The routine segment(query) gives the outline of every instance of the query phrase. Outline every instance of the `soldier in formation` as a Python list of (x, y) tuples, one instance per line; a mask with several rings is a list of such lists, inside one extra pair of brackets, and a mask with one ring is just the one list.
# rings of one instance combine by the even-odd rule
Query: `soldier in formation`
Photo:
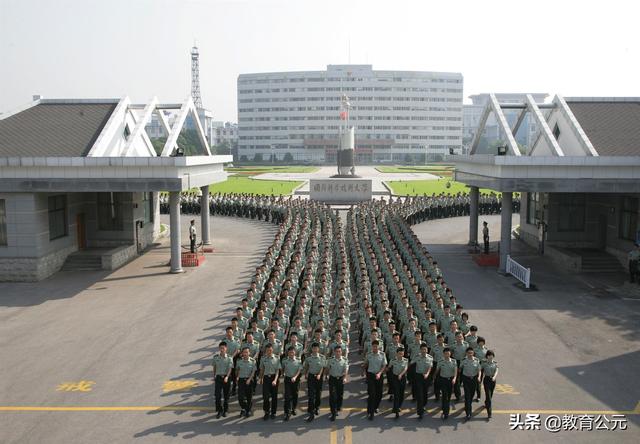
[[(491, 398), (498, 370), (491, 352), (446, 282), (439, 266), (411, 230), (410, 225), (432, 217), (453, 217), (469, 211), (465, 195), (453, 196), (440, 201), (425, 197), (366, 202), (352, 207), (347, 213), (344, 227), (341, 216), (323, 204), (301, 199), (230, 194), (213, 195), (210, 210), (213, 214), (254, 218), (278, 223), (276, 234), (255, 271), (225, 334), (226, 356), (232, 359), (242, 416), (252, 416), (252, 397), (258, 383), (262, 384), (264, 420), (274, 419), (277, 413), (279, 386), (283, 384), (285, 421), (296, 415), (301, 379), (306, 380), (308, 422), (315, 420), (321, 406), (323, 381), (328, 380), (330, 420), (335, 420), (341, 410), (352, 342), (361, 348), (368, 391), (367, 414), (371, 421), (379, 411), (385, 387), (393, 403), (393, 411), (399, 418), (406, 391), (416, 400), (418, 418), (422, 418), (433, 386), (433, 396), (442, 402), (443, 420), (448, 417), (452, 393), (459, 400), (464, 389), (466, 412), (470, 414), (469, 404), (480, 397), (479, 380), (485, 388), (485, 408), (491, 413)], [(349, 337), (352, 320), (360, 333), (358, 339)], [(217, 380), (221, 371), (214, 360), (214, 374)], [(227, 403), (220, 406), (225, 415)]]

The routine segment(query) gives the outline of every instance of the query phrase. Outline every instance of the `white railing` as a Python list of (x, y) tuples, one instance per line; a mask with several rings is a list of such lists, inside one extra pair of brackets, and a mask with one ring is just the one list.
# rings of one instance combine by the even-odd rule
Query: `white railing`
[(530, 283), (531, 269), (524, 267), (512, 259), (510, 255), (507, 255), (506, 270), (507, 273), (510, 274), (523, 283), (528, 290), (530, 287)]

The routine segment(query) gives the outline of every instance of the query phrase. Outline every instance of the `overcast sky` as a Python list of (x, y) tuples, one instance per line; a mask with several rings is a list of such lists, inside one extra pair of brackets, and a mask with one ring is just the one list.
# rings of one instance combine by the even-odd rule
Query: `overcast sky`
[(196, 40), (201, 55), (200, 76), (204, 106), (212, 110), (216, 120), (237, 121), (236, 82), (239, 73), (303, 70), (324, 70), (327, 64), (343, 64), (349, 62), (372, 64), (374, 69), (451, 71), (463, 73), (465, 96), (483, 92), (546, 92), (574, 96), (640, 96), (640, 29), (638, 25), (639, 1), (540, 0), (519, 1), (339, 0), (0, 0), (0, 113), (29, 102), (34, 93), (50, 98), (130, 97), (140, 103), (155, 95), (162, 101), (182, 101), (190, 92), (190, 48)]

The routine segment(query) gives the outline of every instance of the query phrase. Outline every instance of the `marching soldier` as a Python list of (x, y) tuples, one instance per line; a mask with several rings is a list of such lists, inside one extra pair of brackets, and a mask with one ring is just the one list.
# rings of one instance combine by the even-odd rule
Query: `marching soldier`
[(482, 365), (482, 370), (484, 375), (483, 382), (485, 393), (485, 407), (487, 410), (488, 418), (492, 418), (492, 396), (494, 391), (499, 370), (497, 362), (494, 359), (494, 351), (488, 350), (486, 354), (486, 361)]
[(248, 417), (252, 415), (253, 382), (257, 368), (255, 359), (250, 356), (250, 349), (247, 347), (243, 347), (241, 355), (241, 359), (237, 361), (236, 370), (236, 381), (238, 388), (238, 398), (241, 410), (240, 417), (244, 416)]
[(433, 357), (427, 353), (428, 346), (424, 341), (420, 346), (420, 355), (411, 358), (415, 367), (415, 376), (414, 380), (417, 408), (418, 419), (421, 421), (424, 413), (424, 407), (427, 401), (429, 387), (431, 379), (431, 373), (433, 365)]
[(396, 351), (396, 357), (388, 363), (392, 371), (391, 375), (393, 383), (393, 411), (395, 414), (395, 419), (398, 419), (404, 398), (406, 383), (406, 377), (408, 369), (408, 359), (404, 357), (404, 347), (398, 347)]
[(375, 340), (371, 342), (372, 351), (365, 356), (364, 365), (367, 381), (367, 390), (368, 394), (367, 405), (368, 420), (373, 420), (374, 414), (378, 412), (379, 405), (383, 395), (383, 390), (384, 374), (387, 368), (387, 360), (385, 354), (379, 350), (379, 342)]
[(302, 364), (298, 356), (296, 355), (297, 351), (292, 345), (287, 350), (287, 358), (283, 359), (282, 363), (282, 367), (284, 375), (284, 413), (285, 411), (284, 421), (288, 421), (291, 415), (295, 416), (298, 399), (299, 387), (299, 378), (302, 371)]
[(349, 365), (347, 358), (343, 354), (343, 348), (339, 345), (335, 345), (333, 352), (333, 357), (328, 360), (326, 370), (329, 382), (329, 398), (331, 414), (330, 419), (331, 421), (335, 421), (335, 419), (342, 406), (344, 389), (344, 385), (347, 381)]
[(311, 354), (305, 359), (304, 364), (305, 377), (307, 381), (308, 389), (308, 412), (309, 416), (305, 421), (310, 422), (318, 415), (321, 402), (322, 380), (324, 368), (326, 367), (326, 358), (320, 354), (320, 344), (314, 342), (311, 347)]
[(438, 384), (442, 392), (442, 419), (448, 419), (450, 408), (450, 402), (453, 386), (456, 382), (457, 370), (457, 365), (455, 360), (451, 359), (451, 350), (446, 346), (443, 351), (444, 358), (439, 362), (436, 372), (436, 376), (438, 380)]
[(468, 347), (466, 351), (466, 357), (462, 361), (460, 365), (462, 379), (464, 388), (465, 406), (465, 419), (467, 420), (471, 418), (472, 410), (472, 405), (477, 386), (480, 381), (480, 371), (481, 367), (479, 359), (475, 357), (474, 351), (472, 347)]
[[(221, 416), (225, 417), (228, 410), (228, 403), (229, 399), (231, 374), (234, 367), (232, 358), (227, 355), (227, 345), (225, 341), (219, 343), (219, 353), (213, 357), (213, 372), (215, 384), (215, 401), (217, 414), (216, 417), (218, 420)], [(224, 398), (224, 403), (223, 405), (222, 398)]]
[(263, 400), (264, 420), (275, 419), (277, 408), (277, 397), (278, 379), (281, 368), (280, 360), (273, 354), (273, 346), (268, 342), (263, 349), (265, 354), (260, 361), (260, 380), (263, 390)]

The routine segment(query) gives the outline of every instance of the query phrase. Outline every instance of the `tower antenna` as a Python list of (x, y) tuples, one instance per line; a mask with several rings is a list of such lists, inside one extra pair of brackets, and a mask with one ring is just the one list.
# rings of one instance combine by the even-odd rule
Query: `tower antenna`
[(199, 77), (199, 52), (197, 47), (194, 42), (191, 52), (191, 95), (196, 109), (201, 109), (203, 108), (201, 96)]

